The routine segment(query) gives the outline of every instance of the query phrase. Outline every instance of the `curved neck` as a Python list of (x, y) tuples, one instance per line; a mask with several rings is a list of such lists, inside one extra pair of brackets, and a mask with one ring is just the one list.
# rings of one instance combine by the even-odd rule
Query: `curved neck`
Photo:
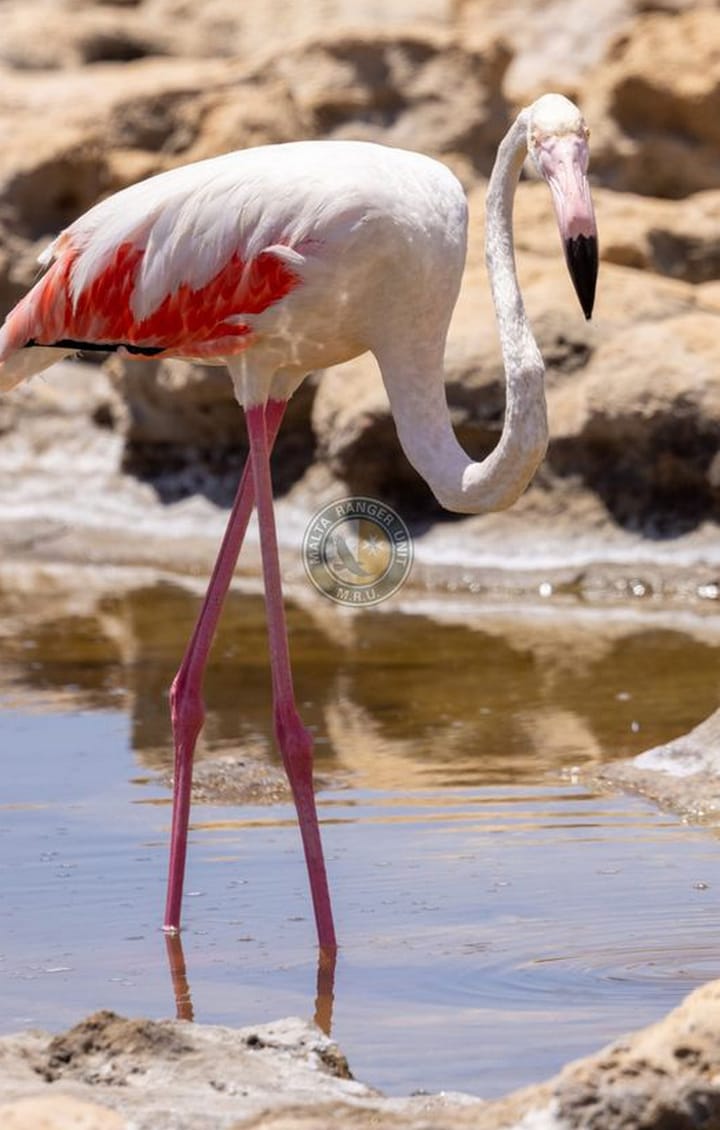
[(506, 404), (503, 430), (496, 448), (482, 462), (473, 462), (461, 448), (452, 429), (444, 389), (442, 350), (414, 350), (414, 359), (406, 354), (380, 360), (402, 447), (416, 470), (421, 474), (445, 509), (462, 513), (479, 513), (508, 508), (525, 489), (546, 452), (548, 435), (544, 387), (544, 365), (526, 316), (518, 282), (513, 248), (512, 211), (514, 195), (526, 150), (526, 115), (521, 113), (501, 144), (488, 187), (486, 211), (486, 260), (492, 289), (506, 377)]

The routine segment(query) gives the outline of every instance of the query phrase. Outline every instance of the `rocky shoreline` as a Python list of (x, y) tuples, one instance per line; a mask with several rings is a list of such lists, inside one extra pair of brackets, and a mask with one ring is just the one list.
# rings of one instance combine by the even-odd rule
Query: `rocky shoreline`
[(588, 1130), (592, 1128), (706, 1128), (719, 1124), (720, 1094), (716, 1081), (720, 1064), (720, 982), (712, 982), (694, 992), (661, 1022), (619, 1039), (590, 1057), (567, 1066), (557, 1077), (494, 1102), (457, 1094), (388, 1099), (354, 1079), (343, 1053), (316, 1028), (294, 1019), (240, 1030), (168, 1021), (132, 1020), (101, 1011), (58, 1036), (34, 1033), (0, 1039), (2, 1078), (0, 1119), (5, 1130), (175, 1130), (320, 1130), (332, 1125), (403, 1130)]

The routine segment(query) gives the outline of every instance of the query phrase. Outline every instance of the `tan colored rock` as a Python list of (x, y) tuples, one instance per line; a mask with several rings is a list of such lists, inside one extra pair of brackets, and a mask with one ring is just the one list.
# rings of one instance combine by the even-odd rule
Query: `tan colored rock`
[(606, 57), (583, 81), (583, 106), (593, 127), (593, 167), (603, 183), (615, 189), (656, 196), (681, 197), (700, 190), (715, 188), (720, 181), (720, 51), (720, 11), (716, 7), (691, 10), (681, 13), (653, 13), (639, 17), (611, 46)]
[(125, 1130), (127, 1124), (121, 1116), (108, 1108), (92, 1102), (82, 1101), (61, 1093), (21, 1099), (15, 1102), (0, 1105), (0, 1125), (5, 1130)]
[[(178, 498), (204, 488), (216, 501), (230, 505), (249, 449), (244, 417), (236, 399), (230, 377), (225, 366), (199, 365), (173, 359), (158, 362), (128, 360), (113, 356), (107, 366), (121, 410), (114, 413), (113, 420), (125, 440), (124, 469), (145, 478), (152, 478), (164, 498)], [(291, 400), (277, 444), (274, 465), (274, 487), (282, 495), (305, 471), (315, 455), (315, 441), (310, 419), (317, 383), (309, 377)]]
[[(716, 189), (696, 193), (682, 200), (667, 200), (595, 188), (593, 193), (600, 236), (601, 261), (648, 271), (697, 284), (717, 279), (720, 275), (720, 190)], [(557, 256), (559, 246), (556, 226), (550, 208), (546, 186), (537, 181), (523, 183), (518, 193), (515, 211), (516, 246), (549, 256)]]
[(6, 148), (0, 168), (0, 198), (3, 208), (12, 214), (14, 232), (30, 240), (49, 239), (95, 202), (110, 186), (106, 157), (97, 137), (73, 127), (48, 132), (46, 124), (36, 122), (28, 131), (23, 143), (9, 144)]
[(683, 200), (673, 201), (644, 198), (628, 193), (619, 194), (603, 191), (598, 192), (598, 212), (602, 243), (602, 257), (605, 261), (638, 268), (697, 284), (717, 279), (720, 275), (720, 191), (715, 189), (696, 193)]
[[(33, 0), (30, 7), (21, 0), (3, 0), (3, 37), (0, 46), (0, 61), (19, 69), (71, 68), (100, 61), (129, 61), (152, 54), (170, 54), (180, 57), (248, 57), (266, 52), (269, 44), (280, 40), (287, 45), (343, 26), (368, 30), (417, 22), (447, 26), (453, 17), (447, 0), (363, 0), (362, 5), (350, 0), (307, 0), (302, 4), (288, 4), (282, 0), (267, 0), (262, 4), (239, 4), (232, 0), (205, 0), (201, 5), (182, 0)], [(39, 22), (50, 34), (46, 37), (35, 34)]]
[[(451, 1094), (389, 1100), (351, 1079), (341, 1052), (313, 1028), (294, 1020), (240, 1030), (183, 1023), (128, 1020), (103, 1011), (88, 1018), (69, 1031), (51, 1039), (36, 1033), (2, 1038), (3, 1088), (11, 1087), (22, 1101), (54, 1101), (59, 1086), (70, 1087), (83, 1105), (90, 1101), (101, 1077), (104, 1097), (138, 1130), (171, 1125), (179, 1130), (207, 1130), (223, 1126), (236, 1130), (321, 1130), (330, 1125), (412, 1130), (515, 1130), (537, 1126), (550, 1130), (661, 1130), (672, 1125), (688, 1130), (708, 1130), (720, 1121), (720, 982), (714, 981), (694, 991), (661, 1021), (612, 1043), (596, 1054), (566, 1066), (555, 1078), (491, 1102)], [(124, 1124), (116, 1122), (67, 1123), (68, 1130), (104, 1130)], [(66, 1124), (49, 1122), (47, 1130), (66, 1130)], [(31, 1130), (46, 1130), (41, 1122)]]
[(124, 62), (152, 55), (169, 54), (171, 44), (168, 29), (151, 23), (145, 18), (141, 8), (137, 9), (97, 5), (80, 12), (69, 5), (46, 0), (34, 0), (33, 4), (9, 4), (3, 8), (3, 33), (0, 42), (0, 63), (21, 70), (68, 69), (98, 62)]
[(673, 1125), (691, 1128), (711, 1125), (720, 1119), (720, 1088), (718, 1082), (720, 1043), (720, 982), (714, 981), (693, 992), (668, 1017), (628, 1038), (618, 1040), (596, 1056), (565, 1068), (553, 1085), (553, 1107), (560, 1124), (572, 1127), (658, 1127)]
[(507, 107), (501, 92), (501, 80), (510, 55), (498, 41), (477, 47), (440, 33), (393, 30), (371, 34), (337, 33), (276, 56), (273, 69), (285, 80), (315, 136), (349, 136), (377, 140), (433, 154), (462, 154), (473, 168), (489, 172), (498, 143), (509, 123)]
[(584, 72), (601, 59), (610, 41), (634, 13), (633, 0), (606, 0), (601, 4), (589, 5), (583, 0), (546, 0), (542, 3), (528, 3), (521, 0), (500, 4), (493, 0), (454, 0), (452, 7), (460, 31), (465, 35), (500, 36), (510, 45), (514, 56), (508, 71), (506, 91), (517, 102), (526, 102), (542, 90), (553, 89), (569, 92), (578, 82)]
[(550, 391), (549, 414), (553, 438), (548, 454), (549, 470), (562, 478), (576, 477), (600, 496), (617, 524), (658, 536), (687, 532), (706, 520), (720, 519), (720, 478), (717, 455), (720, 441), (720, 321), (715, 314), (699, 311), (627, 327), (599, 346), (583, 374), (569, 386)]

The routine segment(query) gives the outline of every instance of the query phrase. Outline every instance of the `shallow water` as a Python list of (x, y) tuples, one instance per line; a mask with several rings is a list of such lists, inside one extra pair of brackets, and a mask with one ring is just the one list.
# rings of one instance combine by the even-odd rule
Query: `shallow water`
[[(391, 1093), (446, 1089), (492, 1096), (552, 1073), (566, 1060), (665, 1013), (694, 985), (720, 974), (714, 889), (720, 849), (710, 829), (693, 828), (635, 798), (597, 794), (578, 784), (578, 772), (671, 739), (717, 707), (720, 630), (713, 619), (560, 605), (521, 609), (473, 608), (438, 618), (381, 611), (351, 614), (319, 604), (289, 606), (298, 698), (317, 739), (318, 796), (340, 944), (331, 1026), (357, 1077)], [(170, 797), (159, 775), (171, 759), (165, 694), (197, 607), (197, 597), (170, 583), (110, 594), (104, 587), (47, 580), (39, 590), (9, 588), (0, 594), (2, 652), (0, 879), (2, 883), (0, 1031), (34, 1025), (56, 1030), (101, 1007), (156, 1017), (174, 1015), (176, 1009), (161, 923)], [(316, 1011), (316, 959), (306, 883), (292, 808), (285, 801), (266, 805), (194, 805), (183, 937), (189, 991), (197, 1021), (241, 1025)], [(200, 757), (250, 751), (273, 762), (262, 600), (233, 593), (207, 679), (208, 719)], [(324, 999), (318, 1015), (327, 1022), (331, 1003)]]

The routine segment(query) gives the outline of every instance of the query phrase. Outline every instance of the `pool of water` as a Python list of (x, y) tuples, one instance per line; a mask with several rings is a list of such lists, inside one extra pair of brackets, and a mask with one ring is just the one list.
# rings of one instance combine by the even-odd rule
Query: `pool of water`
[[(697, 984), (720, 974), (715, 887), (720, 846), (711, 830), (688, 826), (637, 798), (593, 792), (579, 783), (585, 770), (675, 737), (716, 709), (720, 629), (709, 619), (574, 608), (477, 609), (445, 617), (290, 606), (291, 641), (301, 710), (317, 736), (318, 798), (340, 944), (333, 995), (321, 970), (319, 995), (314, 930), (293, 811), (288, 804), (194, 805), (182, 937), (186, 979), (171, 978), (161, 922), (170, 813), (168, 789), (158, 774), (172, 763), (165, 694), (196, 610), (197, 597), (171, 584), (119, 590), (47, 580), (39, 591), (11, 587), (0, 594), (2, 667), (0, 829), (0, 1031), (36, 1026), (58, 1030), (98, 1007), (161, 1018), (192, 1010), (197, 1021), (241, 1026), (292, 1014), (318, 1018), (340, 1042), (357, 1077), (390, 1093), (444, 1089), (492, 1096), (551, 1074), (566, 1061), (663, 1014)], [(208, 719), (199, 758), (250, 748), (273, 763), (262, 600), (232, 593), (207, 680)]]

